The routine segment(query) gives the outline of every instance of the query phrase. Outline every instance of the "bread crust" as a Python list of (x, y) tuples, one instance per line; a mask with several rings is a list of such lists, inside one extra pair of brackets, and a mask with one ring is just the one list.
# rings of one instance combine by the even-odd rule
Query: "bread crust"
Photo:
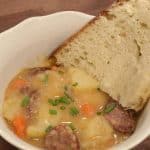
[[(150, 1), (146, 0), (130, 0), (129, 2), (125, 2), (129, 0), (120, 0), (115, 2), (111, 9), (102, 11), (101, 14), (90, 21), (76, 33), (69, 38), (57, 48), (53, 52), (48, 59), (49, 59), (53, 56), (57, 58), (59, 64), (63, 64), (72, 65), (80, 68), (86, 71), (100, 82), (101, 86), (100, 88), (107, 93), (113, 98), (118, 101), (122, 106), (133, 109), (137, 111), (141, 110), (150, 97), (150, 77), (149, 79), (150, 72), (149, 68), (150, 60), (150, 54), (148, 50), (149, 46), (147, 42), (149, 35), (149, 24), (141, 15), (143, 16), (149, 12), (149, 5), (146, 11), (141, 8), (148, 5)], [(100, 52), (104, 53), (105, 60), (108, 61), (107, 66), (104, 67), (102, 63), (97, 61), (97, 70), (91, 69), (89, 65), (84, 66), (80, 64), (76, 65), (75, 59), (81, 57), (77, 54), (86, 51), (91, 53), (87, 56), (93, 57), (94, 54), (90, 52), (91, 50), (90, 48), (95, 48), (95, 45), (91, 46), (92, 42), (83, 42), (89, 38), (89, 37), (94, 39), (97, 44), (97, 40), (102, 41), (100, 45), (96, 45), (97, 49), (92, 51), (101, 54)], [(114, 22), (116, 16), (120, 17), (119, 21), (125, 21), (124, 26), (119, 26), (115, 24), (113, 30), (111, 28)], [(116, 54), (122, 55), (117, 57), (118, 61), (122, 63), (117, 66), (117, 61), (109, 62), (109, 58), (106, 57), (111, 55), (112, 53), (116, 60)], [(116, 38), (115, 39), (116, 41), (110, 39), (113, 34), (117, 37), (119, 36), (121, 44), (124, 47), (119, 47)], [(91, 62), (95, 62), (95, 59), (100, 58), (103, 60), (103, 55), (99, 55), (94, 58), (87, 58)], [(108, 73), (108, 69), (114, 72), (114, 78), (110, 80), (108, 76), (112, 76)], [(105, 40), (106, 42), (110, 40), (110, 47), (104, 47), (101, 45), (105, 46)], [(140, 47), (141, 41), (142, 39), (146, 47), (142, 47), (142, 52)], [(85, 49), (81, 48), (77, 42), (84, 44)], [(105, 30), (106, 35), (104, 34), (102, 26), (107, 28)], [(102, 79), (101, 73), (104, 73), (106, 77)], [(130, 19), (130, 23), (126, 21), (125, 18)], [(74, 49), (77, 50), (76, 55), (71, 55), (75, 53)], [(132, 13), (135, 13), (135, 17), (132, 18)], [(103, 41), (103, 37), (101, 34), (105, 35), (105, 39)], [(99, 25), (98, 30), (94, 29)], [(91, 28), (95, 31), (96, 32), (91, 32)], [(114, 51), (110, 51), (112, 46)], [(64, 49), (66, 54), (62, 54)], [(120, 80), (117, 84), (116, 78), (117, 79)], [(141, 11), (141, 14), (137, 13), (136, 12), (140, 11)], [(87, 32), (93, 35), (86, 34), (86, 32)], [(99, 70), (100, 67), (105, 69)], [(119, 28), (118, 32), (114, 29), (118, 29)], [(125, 16), (124, 20), (121, 18)], [(121, 12), (121, 17), (120, 14), (117, 12)], [(121, 67), (124, 68), (126, 69), (120, 69)], [(129, 37), (132, 40), (128, 40)], [(128, 36), (130, 37), (126, 36), (126, 32)], [(69, 54), (68, 51), (68, 47), (69, 49)], [(110, 25), (109, 23), (113, 23)], [(129, 28), (127, 27), (129, 24)], [(117, 71), (113, 70), (117, 69)], [(115, 76), (116, 72), (117, 76)], [(143, 32), (136, 32), (141, 31)], [(145, 34), (142, 33), (145, 32)], [(124, 74), (122, 72), (123, 70)]]
[(129, 1), (127, 0), (115, 0), (113, 4), (113, 6), (110, 6), (106, 9), (101, 12), (100, 13), (99, 15), (95, 17), (91, 20), (84, 26), (78, 31), (67, 39), (61, 44), (49, 55), (48, 59), (50, 59), (50, 58), (55, 56), (56, 54), (60, 52), (61, 48), (62, 50), (63, 48), (64, 47), (69, 43), (75, 39), (77, 37), (79, 37), (77, 36), (87, 28), (93, 24), (94, 24), (96, 20), (100, 18), (102, 16), (107, 16), (109, 11), (108, 12), (109, 8), (113, 7), (117, 7), (118, 5), (122, 5), (125, 1)]

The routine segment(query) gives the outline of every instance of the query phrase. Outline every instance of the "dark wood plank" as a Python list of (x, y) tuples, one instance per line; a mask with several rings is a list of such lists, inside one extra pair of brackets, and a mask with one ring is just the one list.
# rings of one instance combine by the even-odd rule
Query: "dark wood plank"
[[(101, 11), (108, 7), (114, 0), (0, 0), (0, 32), (1, 32), (15, 25), (25, 19), (34, 16), (38, 16), (45, 15), (59, 11), (70, 10), (82, 11), (83, 12), (94, 15), (98, 15), (100, 11)], [(150, 150), (150, 138), (147, 138), (147, 139), (135, 148), (133, 149), (136, 150)], [(17, 149), (6, 142), (1, 138), (0, 139), (0, 150), (17, 150)]]

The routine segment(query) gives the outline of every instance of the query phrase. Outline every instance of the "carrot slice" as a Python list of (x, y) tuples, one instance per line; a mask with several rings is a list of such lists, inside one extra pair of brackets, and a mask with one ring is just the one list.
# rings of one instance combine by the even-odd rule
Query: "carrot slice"
[(94, 110), (93, 106), (88, 103), (84, 103), (86, 104), (82, 104), (81, 107), (81, 112), (88, 117), (94, 114)]
[(27, 85), (27, 81), (23, 79), (17, 79), (12, 82), (12, 86), (10, 86), (14, 89), (21, 89), (21, 88), (26, 86)]
[(25, 137), (26, 124), (26, 120), (24, 116), (25, 115), (19, 115), (15, 117), (13, 121), (13, 123), (14, 129), (16, 133), (18, 136), (23, 138), (24, 137)]

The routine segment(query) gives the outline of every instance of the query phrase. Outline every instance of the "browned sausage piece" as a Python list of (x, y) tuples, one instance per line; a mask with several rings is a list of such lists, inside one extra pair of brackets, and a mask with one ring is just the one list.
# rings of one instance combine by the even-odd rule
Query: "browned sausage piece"
[(59, 125), (57, 126), (50, 131), (46, 136), (45, 141), (45, 146), (47, 150), (80, 150), (79, 140), (78, 139), (76, 135), (69, 126), (65, 125)]
[(30, 101), (27, 107), (25, 107), (25, 109), (26, 115), (29, 120), (32, 118), (33, 119), (35, 115), (36, 113), (37, 115), (38, 109), (37, 111), (38, 103), (40, 98), (40, 94), (39, 94), (38, 90), (33, 89), (29, 86), (27, 86), (22, 88), (21, 87), (20, 92), (26, 96), (28, 96), (30, 99)]
[(116, 130), (123, 133), (131, 133), (135, 130), (136, 122), (134, 118), (129, 111), (123, 109), (123, 107), (122, 107), (118, 104), (116, 104), (116, 107), (110, 112), (105, 114), (104, 117), (108, 120), (115, 130)]

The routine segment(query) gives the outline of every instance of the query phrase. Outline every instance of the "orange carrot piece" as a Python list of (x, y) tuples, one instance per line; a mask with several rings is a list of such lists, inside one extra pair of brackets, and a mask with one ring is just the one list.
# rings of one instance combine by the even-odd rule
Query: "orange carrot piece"
[(26, 124), (26, 120), (24, 116), (25, 115), (19, 115), (15, 117), (13, 121), (13, 123), (14, 129), (16, 133), (18, 136), (23, 138), (24, 137), (25, 137)]
[(94, 110), (93, 106), (88, 103), (84, 103), (86, 104), (82, 104), (81, 107), (81, 112), (88, 117), (92, 115), (93, 115), (94, 111)]
[(13, 81), (12, 84), (12, 88), (15, 89), (19, 89), (26, 86), (27, 85), (27, 81), (23, 79), (17, 79)]

